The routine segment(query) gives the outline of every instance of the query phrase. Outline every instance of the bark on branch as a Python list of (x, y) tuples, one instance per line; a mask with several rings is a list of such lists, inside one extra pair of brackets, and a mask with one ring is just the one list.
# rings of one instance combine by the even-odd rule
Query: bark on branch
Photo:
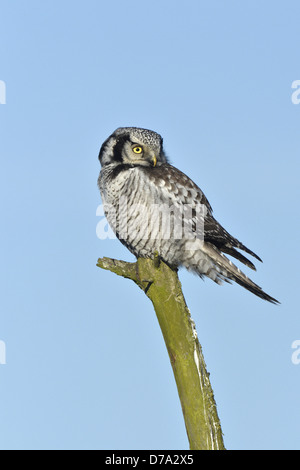
[(184, 298), (177, 272), (158, 259), (153, 260), (140, 258), (134, 263), (106, 258), (102, 258), (98, 260), (97, 266), (134, 281), (145, 293), (153, 304), (164, 339), (172, 366), (184, 417), (190, 448), (196, 450), (225, 450), (220, 422), (208, 373), (194, 324)]

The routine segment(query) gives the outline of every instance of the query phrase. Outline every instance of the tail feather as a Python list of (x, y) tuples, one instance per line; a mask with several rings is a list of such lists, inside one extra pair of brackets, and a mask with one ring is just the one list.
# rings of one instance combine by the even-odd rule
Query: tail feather
[(250, 268), (256, 271), (256, 268), (254, 264), (247, 258), (239, 252), (234, 248), (226, 245), (225, 245), (221, 248), (221, 251), (234, 257)]
[(258, 261), (262, 262), (262, 259), (255, 253), (249, 249), (235, 238), (231, 237), (230, 244), (225, 245), (229, 247), (234, 247), (240, 249), (244, 251), (248, 254), (252, 256), (258, 260)]
[(237, 277), (234, 278), (234, 279), (236, 283), (240, 285), (262, 299), (274, 304), (280, 304), (280, 302), (263, 291), (261, 288), (251, 281), (252, 282), (246, 282), (241, 279)]
[[(250, 279), (213, 245), (209, 243), (204, 242), (202, 246), (202, 250), (214, 261), (220, 270), (221, 274), (220, 278), (226, 278), (234, 281), (254, 294), (259, 297), (274, 304), (279, 304), (280, 302), (263, 291), (261, 287), (256, 284)], [(241, 260), (241, 257), (248, 261), (250, 261), (234, 249), (234, 255), (231, 248), (227, 252), (227, 253), (232, 255)], [(241, 256), (239, 257), (237, 256), (237, 252)], [(250, 250), (246, 251), (251, 253)], [(257, 260), (259, 258), (256, 256)], [(250, 264), (244, 263), (248, 265)], [(252, 264), (251, 262), (248, 263)]]

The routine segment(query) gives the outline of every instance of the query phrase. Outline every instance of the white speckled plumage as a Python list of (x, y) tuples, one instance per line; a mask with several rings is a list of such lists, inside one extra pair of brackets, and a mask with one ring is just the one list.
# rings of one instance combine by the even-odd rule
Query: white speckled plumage
[(163, 141), (160, 135), (155, 132), (144, 129), (127, 127), (117, 129), (103, 144), (100, 150), (99, 157), (102, 168), (99, 175), (98, 184), (108, 221), (121, 242), (136, 256), (153, 258), (156, 252), (166, 263), (175, 268), (182, 266), (202, 277), (206, 276), (218, 283), (235, 281), (256, 295), (273, 303), (278, 303), (254, 283), (223, 254), (231, 255), (254, 270), (254, 264), (238, 251), (240, 249), (260, 260), (258, 256), (233, 237), (213, 218), (211, 206), (200, 188), (189, 178), (176, 168), (169, 164), (163, 149)]

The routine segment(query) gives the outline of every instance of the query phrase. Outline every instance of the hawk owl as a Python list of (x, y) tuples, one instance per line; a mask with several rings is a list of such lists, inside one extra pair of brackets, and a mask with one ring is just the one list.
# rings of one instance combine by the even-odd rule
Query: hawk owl
[(184, 267), (202, 277), (206, 276), (218, 283), (234, 281), (259, 297), (273, 303), (279, 302), (264, 292), (261, 288), (249, 279), (226, 255), (233, 257), (255, 271), (255, 265), (238, 250), (243, 251), (260, 261), (258, 256), (226, 231), (214, 218), (212, 209), (207, 199), (199, 187), (187, 176), (169, 163), (163, 148), (163, 139), (157, 132), (133, 127), (120, 127), (102, 144), (99, 155), (101, 167), (98, 183), (107, 219), (114, 232), (121, 242), (137, 257), (153, 258), (157, 255), (172, 268)]

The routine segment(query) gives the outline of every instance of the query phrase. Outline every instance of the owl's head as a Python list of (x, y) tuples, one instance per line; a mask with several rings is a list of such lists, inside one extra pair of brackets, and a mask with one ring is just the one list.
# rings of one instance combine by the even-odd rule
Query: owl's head
[(157, 133), (150, 130), (132, 127), (122, 127), (115, 130), (111, 136), (104, 142), (100, 150), (99, 159), (102, 166), (109, 164), (127, 164), (154, 167), (168, 161), (164, 153), (162, 145), (163, 141), (162, 137)]

